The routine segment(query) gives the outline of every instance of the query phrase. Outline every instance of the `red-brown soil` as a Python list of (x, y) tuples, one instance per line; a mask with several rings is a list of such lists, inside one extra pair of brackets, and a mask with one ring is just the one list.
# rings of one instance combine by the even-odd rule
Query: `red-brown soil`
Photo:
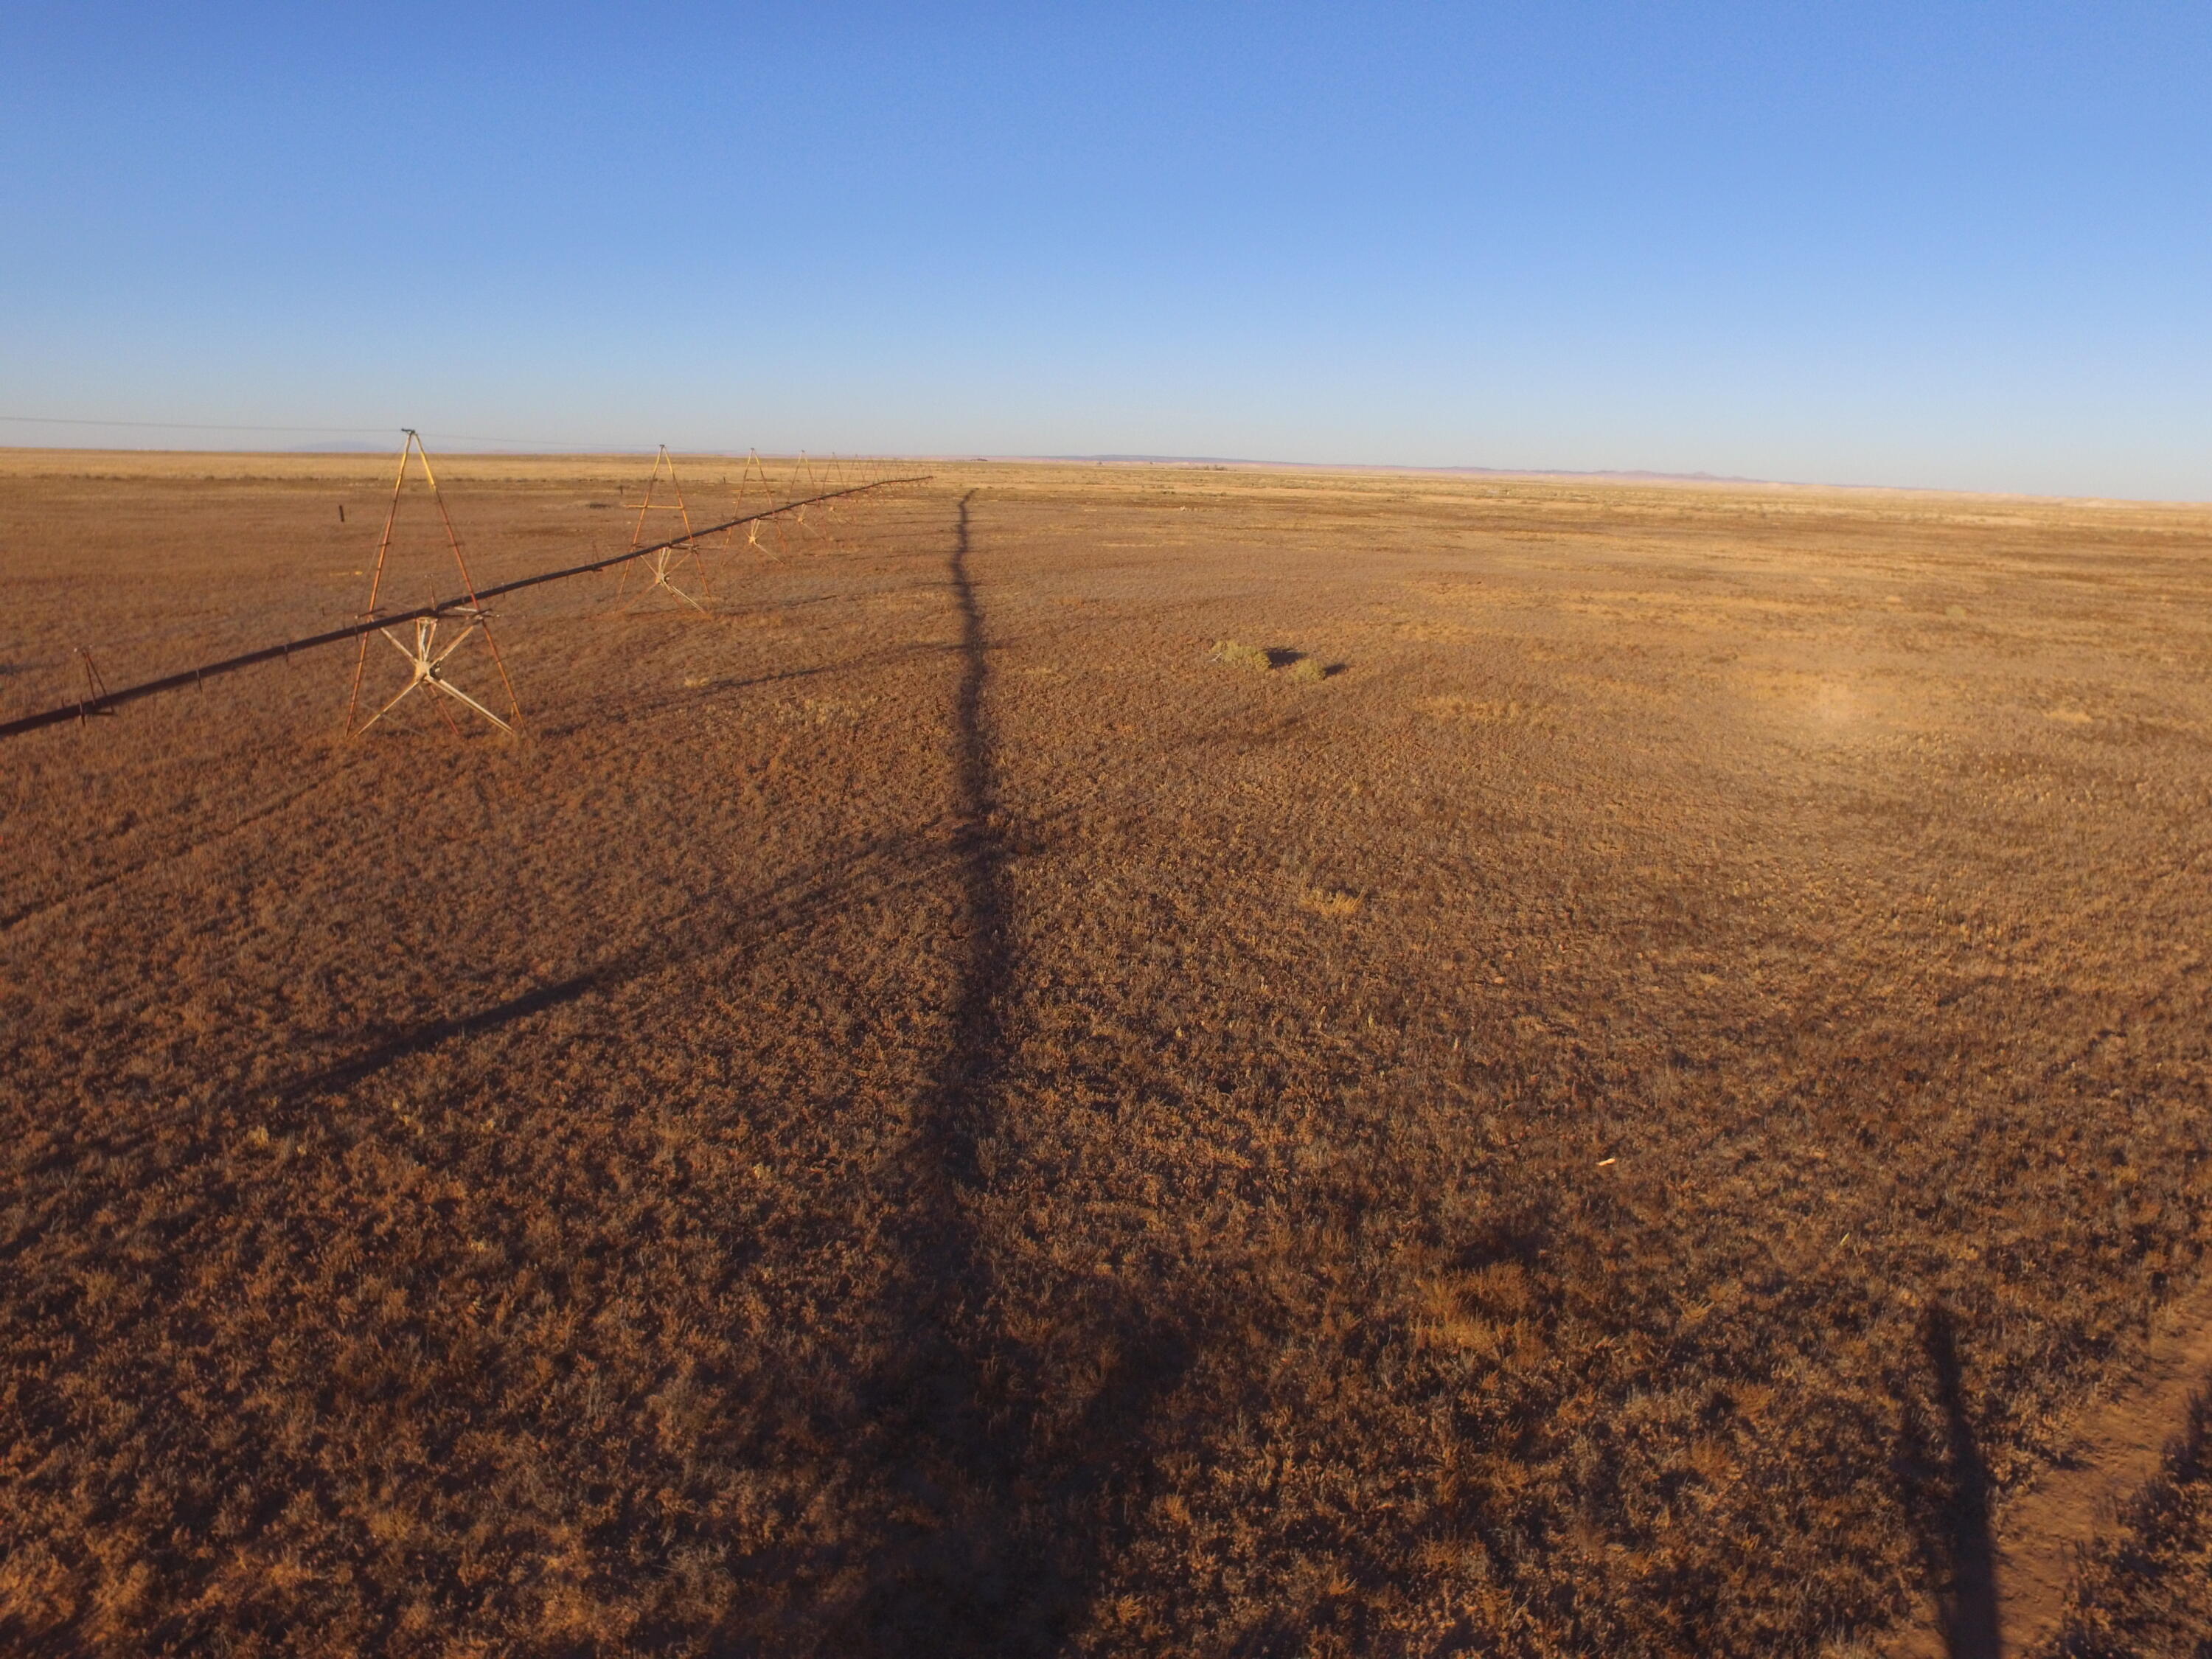
[[(1999, 1553), (2200, 1281), (2211, 1185), (2203, 868), (2212, 842), (2212, 513), (1964, 497), (1143, 469), (963, 465), (842, 515), (840, 541), (717, 556), (715, 614), (608, 613), (611, 578), (520, 595), (495, 621), (530, 728), (521, 744), (404, 703), (390, 731), (337, 742), (350, 658), (327, 652), (0, 747), (0, 1649), (49, 1653), (1843, 1653), (1901, 1641), (1932, 1605), (1951, 1651), (1990, 1651), (2002, 1613)], [(0, 718), (70, 694), (76, 644), (117, 684), (346, 619), (374, 545), (382, 468), (340, 459), (16, 456), (0, 461)], [(629, 462), (466, 460), (445, 475), (482, 581), (617, 549)], [(2135, 1596), (2197, 1546), (2177, 1521), (2082, 1593)], [(1274, 652), (1265, 672), (1210, 659), (1222, 639)]]
[[(2196, 1401), (2212, 1383), (2212, 1288), (2201, 1282), (2189, 1296), (2160, 1311), (2146, 1364), (2083, 1416), (2078, 1441), (2062, 1466), (2045, 1476), (2008, 1514), (1998, 1561), (2003, 1627), (2008, 1645), (2023, 1652), (2060, 1636), (2069, 1611), (2093, 1621), (2120, 1597), (2095, 1595), (2100, 1571), (2083, 1578), (2081, 1559), (2160, 1475), (2161, 1456), (2176, 1440), (2198, 1439), (2192, 1462), (2202, 1463), (2201, 1430), (2191, 1413)], [(2191, 1638), (2191, 1645), (2212, 1639), (2212, 1578), (2204, 1570), (2210, 1554), (2193, 1571), (2176, 1571), (2171, 1588), (2191, 1595), (2201, 1616)], [(2064, 1632), (2078, 1653), (2083, 1638), (2078, 1630)], [(2130, 1530), (2144, 1531), (2145, 1519), (2138, 1517)]]
[(2202, 1659), (2212, 1640), (2212, 1407), (2200, 1394), (2158, 1473), (2120, 1506), (2109, 1533), (2079, 1557), (2045, 1651), (2065, 1659)]

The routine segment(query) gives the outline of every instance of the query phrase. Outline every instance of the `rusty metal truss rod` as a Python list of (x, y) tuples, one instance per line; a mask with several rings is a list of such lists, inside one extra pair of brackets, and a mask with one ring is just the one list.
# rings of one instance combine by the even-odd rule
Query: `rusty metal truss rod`
[(931, 474), (886, 479), (807, 497), (700, 528), (690, 534), (574, 566), (544, 572), (477, 589), (473, 606), (465, 596), (436, 602), (424, 606), (380, 614), (355, 624), (269, 647), (115, 690), (107, 691), (0, 723), (0, 739), (107, 712), (122, 704), (203, 684), (208, 678), (289, 657), (296, 653), (349, 641), (398, 623), (466, 614), (480, 609), (483, 601), (547, 583), (611, 568), (758, 520), (769, 520), (809, 505), (898, 484), (927, 482)]

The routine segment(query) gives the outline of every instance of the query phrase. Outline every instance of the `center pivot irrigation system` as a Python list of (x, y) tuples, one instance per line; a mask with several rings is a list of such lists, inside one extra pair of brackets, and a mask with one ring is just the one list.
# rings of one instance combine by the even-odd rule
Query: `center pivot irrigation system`
[[(660, 446), (627, 551), (478, 588), (471, 577), (419, 434), (406, 428), (391, 501), (378, 549), (368, 608), (355, 623), (113, 690), (108, 689), (87, 652), (78, 650), (85, 677), (84, 695), (74, 701), (0, 723), (0, 738), (112, 712), (125, 703), (203, 684), (209, 678), (351, 640), (360, 642), (344, 726), (349, 738), (365, 732), (407, 696), (427, 687), (511, 733), (520, 719), (520, 708), (489, 626), (487, 600), (542, 585), (599, 572), (619, 569), (627, 581), (629, 567), (643, 562), (647, 585), (629, 608), (661, 592), (703, 613), (699, 599), (675, 584), (687, 553), (706, 593), (700, 541), (746, 529), (746, 545), (758, 546), (761, 527), (789, 520), (805, 529), (805, 510), (894, 485), (926, 482), (929, 474), (876, 478), (845, 485), (832, 457), (832, 488), (823, 488), (803, 452), (793, 471), (794, 488), (802, 473), (812, 493), (776, 502), (757, 452), (749, 456), (734, 503), (742, 508), (747, 487), (757, 476), (768, 506), (695, 529), (666, 447)], [(396, 611), (378, 609), (398, 510), (410, 460), (417, 462), (438, 511), (464, 591), (456, 597)], [(503, 717), (447, 680), (444, 666), (462, 646), (480, 635), (497, 670), (507, 711)], [(381, 635), (410, 665), (410, 677), (398, 692), (364, 720), (359, 719), (371, 636)], [(678, 513), (681, 533), (648, 544), (642, 541), (650, 513)], [(437, 629), (445, 623), (459, 623), (460, 633), (440, 642)], [(665, 473), (672, 501), (657, 503), (653, 497)], [(411, 624), (411, 640), (392, 631)], [(451, 726), (451, 710), (441, 702), (441, 710)]]

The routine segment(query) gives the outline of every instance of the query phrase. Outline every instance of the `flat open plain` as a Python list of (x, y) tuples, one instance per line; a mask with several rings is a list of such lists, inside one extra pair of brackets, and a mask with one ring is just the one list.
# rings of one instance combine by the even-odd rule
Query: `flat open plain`
[[(2197, 1385), (2212, 1201), (2212, 510), (1931, 495), (1399, 475), (971, 464), (853, 506), (816, 539), (709, 554), (713, 612), (616, 609), (611, 576), (519, 594), (495, 618), (529, 735), (448, 730), (418, 698), (362, 740), (339, 742), (351, 649), (307, 655), (0, 748), (0, 1648), (50, 1653), (1992, 1654), (2192, 1652), (2212, 1610), (2203, 1431), (2127, 1511)], [(73, 694), (79, 644), (114, 685), (349, 620), (363, 599), (391, 465), (380, 458), (65, 455), (0, 453), (0, 720)], [(454, 458), (441, 475), (481, 583), (620, 550), (645, 462)], [(409, 502), (397, 603), (449, 592), (424, 502)], [(724, 465), (689, 462), (685, 488), (713, 519)], [(1275, 653), (1264, 672), (1209, 659), (1222, 639)], [(2088, 1572), (2054, 1541), (2106, 1534)]]

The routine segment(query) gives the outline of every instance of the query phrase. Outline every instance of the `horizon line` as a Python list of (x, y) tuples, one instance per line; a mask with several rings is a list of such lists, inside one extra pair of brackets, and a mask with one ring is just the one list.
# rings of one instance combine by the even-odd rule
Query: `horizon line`
[[(2212, 507), (2212, 499), (2051, 493), (1945, 485), (1764, 478), (1748, 475), (1636, 468), (1510, 467), (1469, 463), (1437, 464), (1301, 460), (1119, 452), (1079, 453), (799, 450), (670, 447), (672, 456), (742, 460), (747, 454), (991, 465), (1073, 465), (1419, 475), (1904, 494), (1943, 495), (2090, 504), (2112, 501), (2137, 506)], [(362, 458), (398, 452), (358, 441), (332, 446), (189, 447), (148, 444), (91, 445), (21, 443), (0, 440), (0, 453)], [(653, 454), (659, 445), (563, 445), (562, 441), (478, 439), (446, 434), (441, 447), (448, 455), (555, 460)], [(213, 431), (363, 431), (380, 428), (234, 427), (214, 423), (100, 422), (52, 416), (52, 423)], [(0, 416), (9, 422), (42, 422), (48, 417)]]

